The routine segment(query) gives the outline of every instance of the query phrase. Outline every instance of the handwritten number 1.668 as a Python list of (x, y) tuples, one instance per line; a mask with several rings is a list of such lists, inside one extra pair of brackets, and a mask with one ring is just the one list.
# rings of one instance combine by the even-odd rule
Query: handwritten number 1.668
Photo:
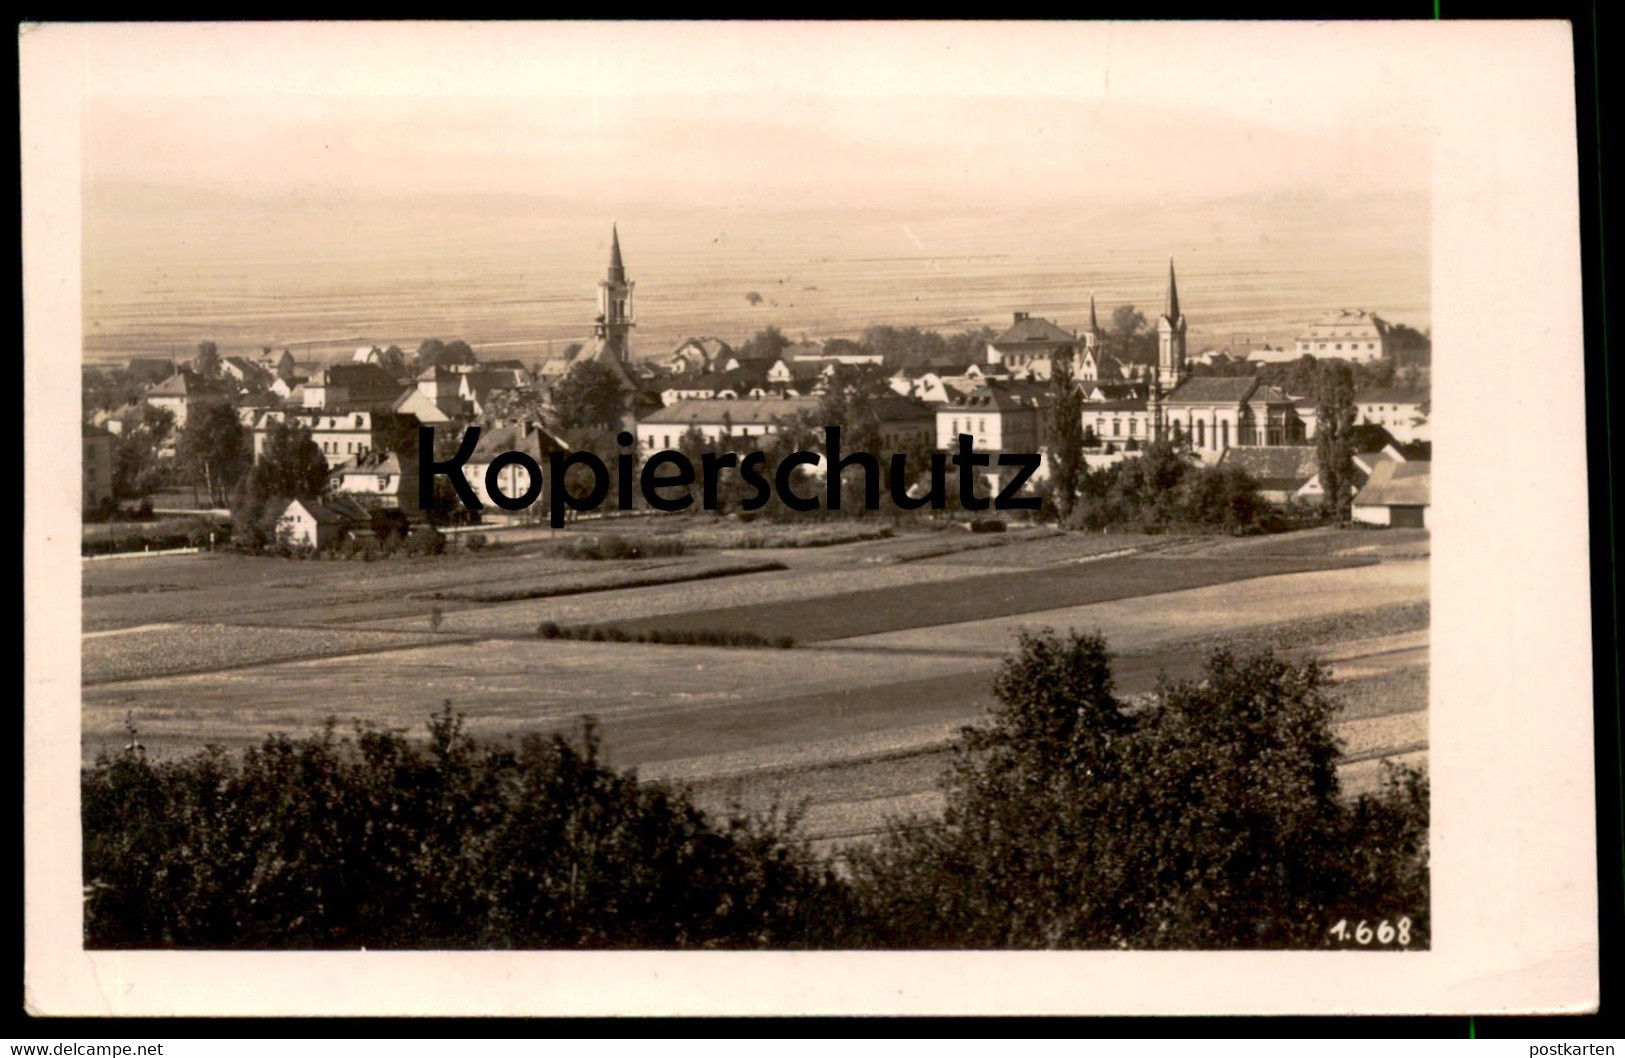
[(1384, 918), (1374, 926), (1366, 920), (1360, 920), (1351, 927), (1347, 919), (1341, 919), (1327, 931), (1341, 943), (1346, 944), (1352, 942), (1368, 947), (1374, 942), (1380, 946), (1408, 946), (1411, 940), (1412, 921), (1407, 917), (1400, 917), (1395, 924)]

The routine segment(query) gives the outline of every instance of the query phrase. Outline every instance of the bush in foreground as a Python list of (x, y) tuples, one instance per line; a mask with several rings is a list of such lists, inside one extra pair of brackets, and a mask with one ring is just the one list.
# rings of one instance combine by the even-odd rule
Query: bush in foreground
[(680, 794), (604, 766), (591, 725), (578, 746), (561, 737), (528, 737), (516, 750), (475, 746), (449, 708), (433, 720), (427, 747), (375, 730), (340, 739), (333, 730), (298, 742), (276, 735), (235, 763), (216, 750), (176, 762), (154, 763), (135, 751), (100, 760), (82, 777), (87, 948), (592, 948), (795, 947), (825, 943), (841, 915), (841, 888), (829, 873), (788, 841), (793, 820), (735, 815), (713, 821)]
[(1114, 696), (1109, 652), (1099, 635), (1055, 634), (1023, 634), (1019, 652), (1006, 660), (995, 685), (1001, 704), (990, 727), (965, 729), (948, 782), (945, 819), (895, 827), (878, 846), (852, 855), (855, 888), (879, 946), (914, 948), (1315, 948), (1337, 943), (1327, 932), (1339, 920), (1410, 918), (1409, 948), (1427, 947), (1427, 785), (1420, 773), (1396, 769), (1382, 792), (1350, 802), (1340, 796), (1327, 676), (1316, 663), (1292, 664), (1267, 652), (1243, 658), (1215, 650), (1200, 681), (1165, 684), (1151, 707), (1129, 712)]
[(94, 948), (1035, 948), (1245, 949), (1337, 947), (1333, 925), (1406, 920), (1404, 948), (1429, 946), (1428, 786), (1420, 772), (1394, 768), (1382, 790), (1351, 800), (1341, 796), (1327, 675), (1316, 663), (1213, 651), (1201, 680), (1165, 683), (1151, 702), (1129, 706), (1114, 695), (1110, 653), (1099, 635), (1026, 633), (994, 681), (1000, 703), (989, 726), (965, 729), (956, 747), (942, 819), (897, 821), (875, 846), (848, 851), (840, 875), (795, 843), (793, 821), (780, 816), (709, 818), (681, 794), (603, 766), (590, 725), (581, 744), (532, 735), (515, 749), (474, 745), (448, 707), (431, 724), (427, 748), (373, 730), (340, 740), (333, 729), (298, 743), (276, 735), (235, 763), (218, 751), (158, 764), (135, 751), (101, 759), (82, 776), (87, 946)]

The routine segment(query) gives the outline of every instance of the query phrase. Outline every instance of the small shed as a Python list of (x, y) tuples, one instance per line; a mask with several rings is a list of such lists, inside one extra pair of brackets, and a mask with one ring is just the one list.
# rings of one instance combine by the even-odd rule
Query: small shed
[(1365, 485), (1353, 499), (1352, 516), (1356, 522), (1394, 527), (1427, 528), (1427, 510), (1430, 504), (1430, 463), (1417, 461), (1406, 462), (1384, 461), (1374, 467)]

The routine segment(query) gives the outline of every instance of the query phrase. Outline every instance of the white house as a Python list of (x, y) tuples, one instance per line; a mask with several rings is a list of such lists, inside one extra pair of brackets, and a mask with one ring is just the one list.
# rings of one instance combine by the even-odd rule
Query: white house
[(1312, 355), (1318, 359), (1337, 358), (1353, 361), (1377, 360), (1392, 354), (1392, 339), (1389, 325), (1373, 312), (1343, 309), (1328, 314), (1297, 338), (1294, 359), (1303, 355)]
[(1381, 390), (1358, 395), (1354, 400), (1358, 422), (1376, 425), (1384, 429), (1397, 441), (1404, 443), (1429, 440), (1428, 417), (1424, 409), (1427, 402), (1417, 395), (1393, 390)]

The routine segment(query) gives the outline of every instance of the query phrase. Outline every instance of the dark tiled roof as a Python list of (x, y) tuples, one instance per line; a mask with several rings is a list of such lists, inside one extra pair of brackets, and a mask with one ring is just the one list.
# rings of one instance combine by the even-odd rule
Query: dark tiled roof
[(1048, 406), (1051, 398), (1044, 383), (1000, 380), (991, 381), (948, 403), (944, 407), (970, 410), (989, 409), (1004, 412)]
[(1081, 340), (1060, 328), (1049, 320), (1037, 317), (1028, 317), (1016, 322), (991, 343), (996, 347), (1011, 345), (1040, 344), (1078, 344)]
[(516, 425), (501, 427), (483, 427), (475, 450), (468, 460), (470, 464), (486, 464), (503, 452), (514, 451), (524, 453), (541, 462), (542, 458), (552, 451), (564, 451), (566, 446), (547, 432), (533, 426)]
[(1220, 465), (1241, 467), (1260, 483), (1261, 487), (1273, 489), (1297, 488), (1319, 471), (1315, 446), (1241, 446), (1228, 448), (1220, 458)]
[(918, 401), (902, 396), (876, 398), (871, 405), (878, 420), (884, 422), (902, 422), (932, 419), (935, 413), (934, 409)]
[(1373, 403), (1396, 404), (1415, 404), (1420, 405), (1428, 399), (1420, 394), (1389, 388), (1387, 389), (1375, 390), (1357, 394), (1354, 398), (1355, 404)]

